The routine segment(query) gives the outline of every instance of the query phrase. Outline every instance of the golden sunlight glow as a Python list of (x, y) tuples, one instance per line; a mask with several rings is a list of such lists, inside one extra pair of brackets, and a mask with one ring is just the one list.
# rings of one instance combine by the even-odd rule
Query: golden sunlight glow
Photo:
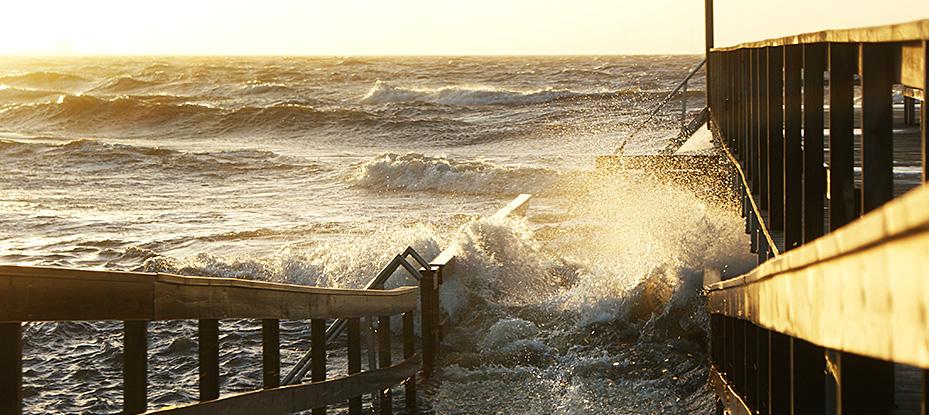
[[(1, 7), (5, 21), (0, 26), (0, 55), (41, 54), (273, 55), (542, 54), (701, 53), (703, 45), (703, 0), (466, 0), (264, 0), (260, 1), (166, 0), (155, 2), (130, 2), (110, 0), (63, 1), (32, 1), (10, 0)], [(923, 0), (893, 0), (885, 2), (862, 0), (796, 0), (771, 1), (716, 0), (718, 45), (820, 29), (892, 23), (929, 17)]]

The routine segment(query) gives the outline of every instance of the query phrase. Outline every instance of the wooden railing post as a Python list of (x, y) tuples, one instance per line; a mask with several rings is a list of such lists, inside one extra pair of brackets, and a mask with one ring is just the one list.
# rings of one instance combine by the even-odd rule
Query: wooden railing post
[(759, 194), (759, 209), (767, 209), (770, 195), (768, 185), (769, 185), (770, 165), (768, 131), (767, 115), (768, 111), (768, 92), (767, 75), (768, 71), (767, 58), (767, 48), (754, 49), (758, 61), (756, 65), (754, 76), (757, 84), (755, 102), (757, 106), (753, 111), (754, 132), (759, 147), (758, 160), (758, 169), (759, 175), (758, 186), (752, 189)]
[(0, 397), (0, 414), (22, 414), (22, 324), (18, 322), (9, 322), (0, 324)]
[(420, 281), (421, 309), (420, 318), (421, 318), (422, 354), (422, 369), (424, 376), (428, 378), (432, 375), (436, 359), (436, 333), (435, 328), (437, 317), (433, 312), (433, 293), (435, 290), (435, 274), (430, 270), (422, 270)]
[(789, 414), (791, 410), (791, 357), (792, 353), (791, 340), (787, 335), (773, 331), (769, 333), (769, 374), (768, 407), (771, 414)]
[[(326, 319), (311, 319), (311, 382), (320, 382), (325, 381), (326, 377)], [(312, 415), (325, 415), (326, 411), (326, 406), (312, 409)]]
[[(361, 323), (359, 318), (350, 318), (347, 322), (347, 358), (348, 368), (347, 373), (350, 375), (361, 372)], [(362, 415), (362, 396), (357, 396), (349, 399), (349, 413), (352, 415)]]
[(844, 352), (838, 352), (836, 363), (839, 381), (836, 386), (836, 401), (838, 409), (837, 414), (889, 414), (894, 408), (895, 373), (893, 363), (879, 360)]
[(199, 393), (200, 401), (207, 401), (219, 398), (219, 321), (214, 319), (199, 320), (198, 326), (199, 356)]
[(783, 214), (784, 226), (784, 247), (786, 251), (803, 244), (803, 161), (802, 138), (801, 134), (803, 118), (802, 107), (802, 92), (801, 75), (803, 60), (803, 47), (799, 45), (784, 46), (784, 136), (783, 140), (784, 172), (784, 196), (783, 200), (784, 210)]
[(147, 321), (124, 321), (123, 379), (123, 412), (127, 414), (144, 413), (147, 408)]
[(895, 75), (891, 62), (895, 61), (892, 44), (866, 43), (861, 45), (862, 119), (862, 183), (861, 212), (866, 213), (875, 209), (893, 198), (893, 123), (892, 92)]
[(280, 387), (280, 325), (278, 319), (264, 319), (262, 322), (262, 361), (263, 387), (266, 389)]
[[(407, 312), (402, 315), (403, 331), (403, 349), (404, 359), (409, 359), (415, 355), (414, 312)], [(405, 381), (405, 405), (408, 413), (413, 414), (416, 410), (416, 376), (414, 375)]]
[(826, 193), (824, 160), (824, 75), (826, 60), (826, 50), (823, 44), (809, 44), (803, 46), (803, 230), (802, 243), (808, 243), (824, 234), (824, 202)]
[(853, 79), (857, 65), (856, 45), (831, 43), (829, 52), (830, 96), (830, 137), (829, 141), (830, 157), (830, 201), (829, 205), (830, 231), (837, 229), (858, 217), (858, 209), (855, 204), (853, 172), (854, 162), (854, 109), (853, 105), (854, 91)]
[(744, 321), (745, 333), (745, 343), (746, 363), (743, 393), (747, 405), (751, 408), (757, 408), (758, 403), (757, 394), (759, 369), (758, 371), (758, 330), (757, 326), (747, 321)]
[(757, 376), (755, 393), (756, 395), (756, 405), (752, 408), (756, 408), (761, 414), (767, 414), (769, 406), (770, 386), (770, 331), (761, 327), (755, 326), (756, 334), (757, 357), (756, 355)]
[(765, 89), (767, 94), (766, 113), (762, 117), (766, 117), (766, 130), (761, 133), (767, 137), (768, 169), (767, 192), (769, 196), (767, 205), (768, 215), (768, 228), (771, 232), (784, 230), (784, 163), (783, 123), (784, 119), (783, 104), (783, 62), (784, 54), (783, 47), (766, 47), (767, 58), (766, 79), (767, 85)]
[(819, 414), (825, 412), (825, 358), (824, 349), (801, 339), (791, 338), (791, 365), (790, 369), (791, 387), (791, 400), (794, 413), (814, 413)]
[[(391, 355), (391, 341), (390, 316), (380, 316), (378, 319), (378, 346), (379, 368), (389, 368), (392, 362)], [(392, 415), (392, 401), (391, 388), (389, 387), (381, 391), (379, 399), (380, 403), (380, 415)]]

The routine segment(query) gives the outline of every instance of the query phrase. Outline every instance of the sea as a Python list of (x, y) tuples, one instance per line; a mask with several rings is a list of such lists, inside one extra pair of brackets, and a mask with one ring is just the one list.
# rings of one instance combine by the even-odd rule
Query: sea
[[(678, 133), (684, 96), (691, 114), (703, 107), (705, 81), (702, 71), (652, 120), (646, 116), (702, 58), (697, 56), (621, 56), (518, 57), (0, 57), (0, 264), (125, 270), (246, 279), (329, 287), (362, 287), (395, 255), (410, 246), (429, 259), (453, 243), (460, 243), (457, 272), (442, 285), (442, 307), (448, 318), (438, 374), (421, 388), (419, 412), (441, 414), (710, 414), (716, 407), (707, 384), (707, 320), (700, 283), (706, 266), (734, 276), (754, 264), (739, 211), (731, 204), (698, 195), (687, 184), (634, 175), (605, 175), (595, 170), (595, 159), (622, 146), (625, 154), (656, 154)], [(23, 328), (25, 413), (115, 413), (121, 410), (122, 337), (120, 321), (26, 323)], [(150, 322), (149, 353), (149, 409), (198, 399), (196, 321)], [(260, 321), (221, 321), (222, 394), (259, 388), (261, 383)], [(285, 374), (309, 348), (309, 321), (282, 321), (282, 370)], [(527, 216), (492, 220), (489, 215), (521, 193), (533, 194)], [(329, 377), (345, 374), (345, 351), (336, 344), (329, 353)], [(399, 271), (390, 286), (412, 283)]]

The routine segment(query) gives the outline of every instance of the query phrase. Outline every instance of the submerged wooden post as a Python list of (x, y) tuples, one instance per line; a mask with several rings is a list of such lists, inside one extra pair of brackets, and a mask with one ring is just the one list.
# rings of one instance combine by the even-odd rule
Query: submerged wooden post
[(198, 331), (199, 351), (199, 394), (201, 402), (219, 398), (219, 321), (214, 319), (206, 319), (204, 320), (199, 320)]
[(832, 43), (830, 47), (829, 56), (830, 84), (830, 137), (829, 141), (830, 155), (830, 202), (829, 206), (830, 230), (834, 230), (850, 222), (858, 216), (858, 209), (855, 203), (853, 171), (854, 163), (854, 109), (853, 104), (854, 92), (853, 78), (857, 64), (856, 45)]
[[(359, 318), (350, 318), (347, 322), (347, 358), (348, 368), (347, 373), (350, 375), (361, 372), (361, 323)], [(362, 396), (357, 396), (349, 399), (349, 413), (352, 415), (362, 415)]]
[(826, 192), (826, 180), (824, 164), (824, 74), (826, 62), (826, 47), (822, 44), (803, 45), (803, 232), (802, 244), (810, 242), (824, 234), (824, 203)]
[[(311, 382), (320, 382), (325, 381), (326, 377), (326, 319), (311, 319)], [(313, 415), (325, 415), (326, 411), (326, 406), (311, 409)]]
[[(407, 312), (402, 315), (403, 329), (403, 349), (404, 359), (409, 359), (415, 355), (414, 312)], [(416, 409), (416, 376), (414, 375), (406, 380), (405, 385), (405, 405), (408, 413), (415, 413)]]
[(861, 45), (862, 121), (862, 185), (861, 210), (863, 214), (875, 209), (893, 198), (893, 125), (892, 90), (894, 82), (894, 70), (891, 64), (894, 60), (892, 44), (872, 44), (866, 43)]
[(145, 412), (147, 408), (147, 329), (148, 321), (124, 321), (123, 379), (123, 413), (132, 414)]
[[(391, 366), (391, 343), (390, 320), (390, 316), (380, 316), (378, 319), (378, 346), (379, 368), (387, 368)], [(380, 415), (392, 415), (392, 401), (391, 388), (389, 387), (381, 391), (379, 399), (380, 403)]]
[(262, 361), (263, 387), (266, 389), (280, 387), (280, 327), (279, 320), (275, 319), (264, 319), (262, 322)]
[(0, 324), (0, 397), (0, 414), (22, 414), (22, 324), (18, 322), (8, 322)]
[(784, 164), (783, 168), (784, 188), (784, 221), (785, 251), (803, 244), (803, 157), (801, 132), (802, 128), (802, 94), (801, 75), (803, 56), (803, 50), (801, 45), (784, 46), (784, 129), (783, 148)]

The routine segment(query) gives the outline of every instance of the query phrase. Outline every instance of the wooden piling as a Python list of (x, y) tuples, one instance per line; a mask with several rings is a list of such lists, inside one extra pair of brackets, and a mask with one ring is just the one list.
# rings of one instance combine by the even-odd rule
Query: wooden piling
[[(326, 363), (327, 359), (326, 342), (326, 319), (311, 319), (311, 382), (322, 382), (326, 380)], [(326, 415), (326, 406), (311, 409), (313, 415)]]
[(278, 319), (262, 319), (262, 360), (263, 388), (268, 389), (280, 386), (280, 325)]
[(839, 380), (836, 386), (836, 393), (837, 413), (885, 414), (891, 412), (894, 408), (894, 392), (895, 384), (893, 363), (878, 360), (840, 351), (837, 355), (836, 367)]
[(823, 349), (806, 341), (796, 338), (790, 338), (791, 344), (791, 362), (790, 369), (791, 397), (793, 413), (797, 414), (804, 413), (814, 413), (819, 414), (825, 412), (825, 357)]
[(791, 407), (791, 362), (792, 350), (790, 337), (781, 333), (771, 331), (769, 338), (769, 389), (768, 394), (769, 410), (771, 414), (786, 414), (790, 413)]
[(22, 324), (17, 322), (0, 323), (0, 396), (4, 397), (0, 401), (0, 414), (22, 414)]
[(423, 375), (428, 378), (432, 374), (436, 360), (436, 350), (435, 346), (437, 341), (435, 327), (437, 323), (437, 317), (433, 312), (433, 306), (435, 286), (435, 274), (430, 270), (422, 270), (420, 278), (421, 312), (420, 316), (421, 320), (422, 354), (422, 365)]
[(123, 377), (123, 413), (128, 414), (144, 413), (147, 407), (147, 321), (132, 320), (124, 322)]
[(867, 213), (893, 198), (893, 125), (892, 90), (894, 82), (894, 70), (888, 63), (894, 61), (894, 52), (891, 44), (863, 43), (861, 47), (862, 119), (862, 181), (861, 212)]

